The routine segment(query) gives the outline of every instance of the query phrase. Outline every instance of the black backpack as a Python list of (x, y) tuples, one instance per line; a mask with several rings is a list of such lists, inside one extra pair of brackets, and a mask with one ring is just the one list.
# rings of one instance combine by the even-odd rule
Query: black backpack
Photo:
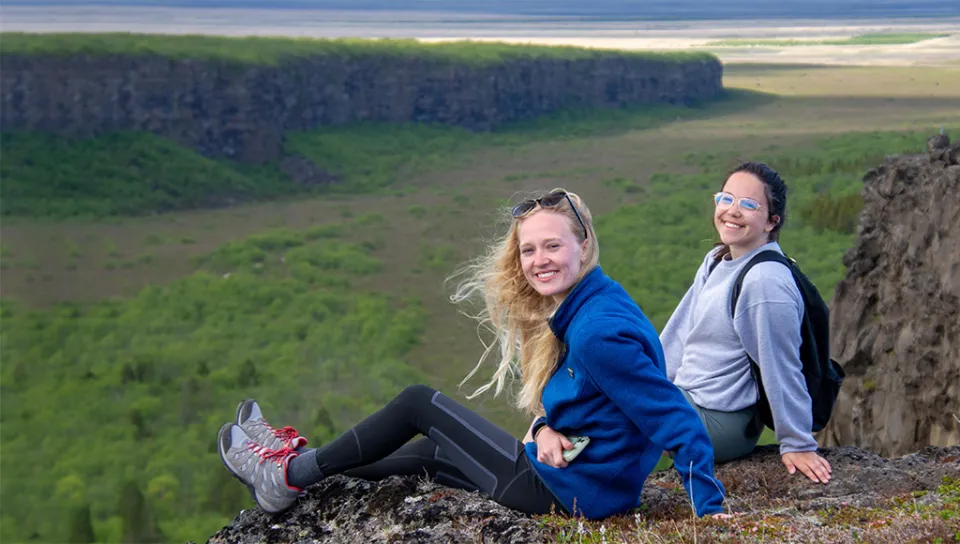
[[(769, 261), (779, 262), (789, 268), (800, 291), (805, 305), (801, 328), (800, 359), (802, 363), (802, 371), (812, 403), (813, 432), (822, 430), (828, 422), (845, 376), (842, 367), (830, 357), (829, 340), (829, 310), (815, 286), (800, 269), (797, 262), (774, 250), (766, 250), (755, 255), (740, 271), (734, 286), (731, 304), (731, 315), (733, 317), (745, 275), (756, 264)], [(758, 416), (763, 424), (774, 430), (773, 418), (765, 391), (762, 385), (759, 366), (750, 358), (751, 370), (758, 386)], [(708, 269), (711, 273), (720, 261), (715, 261)]]

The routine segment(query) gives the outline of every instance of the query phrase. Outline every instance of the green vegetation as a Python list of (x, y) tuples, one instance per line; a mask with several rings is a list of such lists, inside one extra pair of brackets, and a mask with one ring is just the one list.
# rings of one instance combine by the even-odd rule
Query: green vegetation
[(406, 385), (425, 379), (402, 358), (417, 343), (424, 317), (418, 302), (350, 292), (350, 278), (375, 272), (381, 264), (365, 248), (336, 239), (336, 226), (298, 231), (277, 229), (226, 245), (201, 259), (202, 269), (167, 286), (147, 288), (131, 299), (30, 311), (6, 300), (2, 307), (2, 457), (3, 485), (2, 541), (22, 541), (35, 532), (42, 541), (89, 541), (91, 531), (102, 542), (137, 541), (202, 541), (247, 504), (247, 491), (220, 468), (211, 437), (233, 414), (230, 407), (245, 397), (261, 398), (274, 421), (295, 424), (314, 444), (323, 443), (384, 403)]
[(0, 33), (0, 54), (107, 55), (155, 55), (176, 59), (202, 59), (244, 64), (275, 65), (287, 60), (317, 56), (355, 57), (372, 56), (427, 59), (473, 65), (495, 64), (522, 59), (557, 59), (568, 60), (591, 59), (610, 56), (647, 59), (652, 61), (673, 62), (701, 61), (716, 58), (707, 53), (697, 52), (658, 53), (592, 49), (567, 46), (544, 46), (464, 41), (438, 44), (429, 44), (411, 39), (329, 39), (262, 37), (226, 37), (202, 35), (162, 35), (115, 33), (93, 34), (89, 33), (34, 34), (14, 32)]
[(208, 159), (167, 139), (146, 132), (120, 132), (92, 138), (74, 139), (38, 133), (4, 133), (0, 134), (3, 157), (0, 167), (0, 176), (3, 180), (3, 197), (0, 201), (0, 213), (4, 216), (64, 217), (81, 216), (103, 217), (168, 211), (187, 208), (214, 207), (240, 201), (274, 197), (305, 190), (268, 168), (243, 168), (231, 162)]
[(863, 205), (862, 198), (859, 193), (851, 191), (841, 195), (825, 194), (818, 194), (807, 204), (801, 210), (801, 214), (808, 219), (811, 226), (823, 230), (832, 230), (843, 233), (853, 234), (856, 228), (858, 214)]
[(457, 265), (456, 258), (456, 248), (448, 244), (437, 244), (431, 245), (421, 241), (420, 253), (421, 257), (420, 262), (425, 266), (437, 269), (451, 269)]
[(914, 43), (925, 40), (946, 37), (951, 35), (949, 34), (919, 33), (869, 33), (856, 36), (844, 40), (844, 44), (855, 45), (873, 45), (896, 44), (905, 44)]
[(890, 45), (907, 44), (949, 36), (949, 34), (919, 33), (867, 33), (848, 38), (823, 40), (765, 39), (730, 39), (707, 42), (704, 46), (713, 47), (773, 46), (780, 47), (822, 45)]
[(287, 134), (284, 152), (306, 158), (343, 179), (343, 183), (321, 188), (298, 185), (284, 176), (275, 163), (253, 167), (226, 160), (213, 160), (164, 138), (144, 132), (121, 132), (85, 139), (73, 139), (42, 134), (17, 132), (0, 134), (4, 158), (0, 163), (3, 197), (0, 201), (1, 216), (58, 218), (128, 216), (223, 205), (295, 195), (369, 192), (386, 188), (404, 174), (460, 165), (470, 160), (470, 154), (482, 148), (520, 146), (535, 141), (558, 141), (653, 127), (682, 118), (699, 118), (756, 106), (771, 100), (762, 94), (734, 91), (707, 107), (641, 106), (619, 109), (562, 111), (528, 122), (510, 124), (494, 132), (472, 132), (462, 128), (439, 125), (372, 123), (338, 126)]

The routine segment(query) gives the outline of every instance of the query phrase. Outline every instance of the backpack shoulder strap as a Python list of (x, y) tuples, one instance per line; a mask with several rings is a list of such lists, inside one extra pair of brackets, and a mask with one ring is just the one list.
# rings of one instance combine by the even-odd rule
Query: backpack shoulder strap
[[(779, 262), (790, 268), (792, 274), (791, 260), (784, 255), (774, 250), (765, 250), (756, 255), (741, 269), (735, 282), (731, 299), (731, 316), (735, 316), (736, 305), (742, 290), (742, 285), (746, 275), (752, 267), (759, 263), (771, 261)], [(758, 363), (748, 356), (751, 374), (756, 381), (757, 391), (757, 401), (758, 409), (756, 418), (764, 425), (774, 428), (773, 419), (760, 376), (760, 369)]]
[(792, 274), (791, 260), (784, 255), (774, 250), (765, 250), (752, 257), (750, 261), (741, 269), (734, 285), (731, 300), (731, 316), (735, 316), (735, 311), (736, 305), (742, 290), (744, 278), (751, 268), (757, 264), (770, 261), (779, 262), (790, 268)]
[(709, 264), (708, 269), (708, 276), (711, 274), (720, 263), (720, 260), (716, 259), (715, 259)]

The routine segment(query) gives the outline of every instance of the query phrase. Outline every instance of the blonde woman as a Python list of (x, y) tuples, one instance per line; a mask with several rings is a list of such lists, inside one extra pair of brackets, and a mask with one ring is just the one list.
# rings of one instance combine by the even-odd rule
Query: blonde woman
[(409, 386), (390, 403), (320, 449), (304, 449), (305, 440), (291, 428), (275, 429), (267, 423), (254, 400), (240, 403), (236, 423), (227, 423), (219, 433), (219, 450), (224, 464), (251, 489), (258, 504), (267, 512), (281, 512), (293, 504), (304, 487), (337, 473), (373, 480), (396, 474), (428, 474), (446, 486), (482, 491), (501, 504), (529, 514), (564, 512), (596, 520), (637, 508), (643, 484), (664, 450), (675, 451), (675, 463), (698, 515), (722, 515), (723, 487), (713, 474), (713, 451), (703, 425), (678, 388), (667, 380), (663, 355), (656, 331), (627, 293), (598, 267), (599, 252), (590, 213), (579, 196), (559, 189), (515, 205), (508, 233), (485, 256), (467, 269), (468, 277), (453, 297), (456, 302), (481, 294), (486, 306), (479, 319), (496, 332), (498, 342), (487, 349), (471, 376), (487, 358), (500, 356), (492, 380), (473, 395), (492, 389), (499, 394), (511, 374), (523, 375), (518, 406), (532, 414), (545, 414), (535, 422), (532, 441), (525, 444), (443, 394), (423, 385)]

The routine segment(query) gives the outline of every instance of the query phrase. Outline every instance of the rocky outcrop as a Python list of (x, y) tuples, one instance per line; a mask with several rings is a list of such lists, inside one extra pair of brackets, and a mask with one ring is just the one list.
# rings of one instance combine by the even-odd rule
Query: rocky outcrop
[(833, 416), (821, 439), (825, 445), (856, 445), (884, 455), (898, 455), (930, 445), (955, 445), (960, 443), (960, 356), (960, 158), (960, 145), (950, 146), (946, 135), (937, 135), (928, 141), (928, 154), (888, 157), (881, 167), (870, 171), (864, 178), (863, 201), (856, 244), (843, 258), (849, 272), (837, 287), (831, 304), (832, 350), (835, 358), (845, 366), (847, 377)]
[[(480, 494), (445, 488), (426, 480), (394, 476), (379, 483), (334, 476), (312, 487), (293, 508), (277, 516), (268, 516), (258, 509), (245, 510), (230, 524), (211, 537), (209, 544), (304, 542), (334, 542), (342, 544), (474, 542), (514, 544), (557, 541), (554, 529), (538, 520), (499, 505)], [(960, 478), (960, 446), (946, 449), (931, 448), (897, 459), (886, 459), (850, 446), (821, 452), (832, 465), (834, 479), (827, 485), (813, 483), (799, 473), (787, 476), (776, 447), (767, 445), (747, 458), (718, 466), (716, 474), (727, 489), (727, 508), (732, 512), (782, 514), (785, 510), (795, 514), (836, 507), (870, 507), (887, 505), (892, 497), (938, 489), (945, 477)], [(644, 516), (650, 519), (690, 517), (690, 505), (675, 470), (653, 474), (643, 492)], [(939, 500), (932, 496), (925, 500)]]
[(534, 57), (476, 66), (461, 65), (446, 59), (394, 55), (323, 56), (287, 60), (276, 66), (243, 65), (210, 60), (179, 60), (158, 56), (48, 55), (3, 54), (0, 58), (0, 125), (4, 130), (27, 129), (73, 136), (88, 136), (116, 130), (143, 130), (165, 135), (208, 156), (222, 156), (257, 163), (280, 158), (284, 132), (357, 121), (434, 122), (482, 130), (566, 108), (594, 107), (649, 103), (679, 104), (713, 99), (722, 91), (722, 64), (714, 57), (687, 60), (611, 54), (573, 60)]

